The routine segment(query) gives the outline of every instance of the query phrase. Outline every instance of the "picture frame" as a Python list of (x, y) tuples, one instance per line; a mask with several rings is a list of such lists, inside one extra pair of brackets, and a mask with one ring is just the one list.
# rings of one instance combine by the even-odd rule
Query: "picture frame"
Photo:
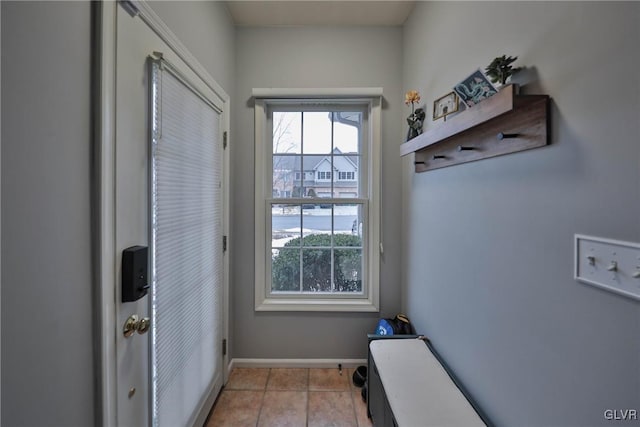
[(493, 85), (481, 69), (479, 68), (466, 78), (456, 85), (454, 86), (454, 90), (461, 100), (467, 107), (471, 107), (488, 98), (494, 95), (498, 92), (497, 88)]
[(455, 91), (453, 91), (435, 100), (433, 106), (433, 119), (434, 121), (440, 118), (444, 118), (446, 122), (446, 116), (453, 113), (457, 112), (459, 109), (459, 98)]

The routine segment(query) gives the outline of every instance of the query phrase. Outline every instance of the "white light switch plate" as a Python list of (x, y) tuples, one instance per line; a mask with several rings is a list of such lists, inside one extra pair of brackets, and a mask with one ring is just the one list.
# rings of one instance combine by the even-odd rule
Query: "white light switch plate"
[(632, 298), (640, 300), (640, 244), (575, 234), (575, 264), (574, 279), (592, 285)]

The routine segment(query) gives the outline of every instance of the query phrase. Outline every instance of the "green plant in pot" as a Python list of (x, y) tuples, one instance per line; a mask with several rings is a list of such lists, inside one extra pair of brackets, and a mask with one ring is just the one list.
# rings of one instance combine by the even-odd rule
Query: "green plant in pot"
[(487, 75), (493, 83), (499, 83), (504, 85), (509, 77), (513, 75), (516, 72), (522, 69), (522, 67), (512, 67), (512, 63), (517, 60), (517, 57), (513, 57), (504, 55), (496, 58), (484, 69)]

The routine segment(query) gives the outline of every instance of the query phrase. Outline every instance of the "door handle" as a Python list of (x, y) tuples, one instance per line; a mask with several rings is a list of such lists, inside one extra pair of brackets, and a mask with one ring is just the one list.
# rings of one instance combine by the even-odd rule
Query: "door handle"
[(123, 329), (123, 335), (127, 338), (131, 337), (135, 332), (142, 335), (147, 332), (150, 328), (150, 320), (148, 317), (140, 318), (137, 314), (133, 314), (126, 320)]
[(139, 320), (137, 324), (136, 331), (141, 335), (147, 333), (150, 328), (150, 320), (148, 317), (144, 317)]

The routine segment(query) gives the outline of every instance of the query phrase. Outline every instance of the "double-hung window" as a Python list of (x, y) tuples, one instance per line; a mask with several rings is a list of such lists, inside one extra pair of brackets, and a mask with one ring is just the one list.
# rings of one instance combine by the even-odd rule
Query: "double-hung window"
[(379, 226), (380, 196), (380, 130), (380, 96), (364, 98), (294, 98), (255, 98), (255, 131), (256, 175), (255, 179), (256, 255), (256, 279), (255, 309), (261, 311), (378, 311), (380, 240)]

